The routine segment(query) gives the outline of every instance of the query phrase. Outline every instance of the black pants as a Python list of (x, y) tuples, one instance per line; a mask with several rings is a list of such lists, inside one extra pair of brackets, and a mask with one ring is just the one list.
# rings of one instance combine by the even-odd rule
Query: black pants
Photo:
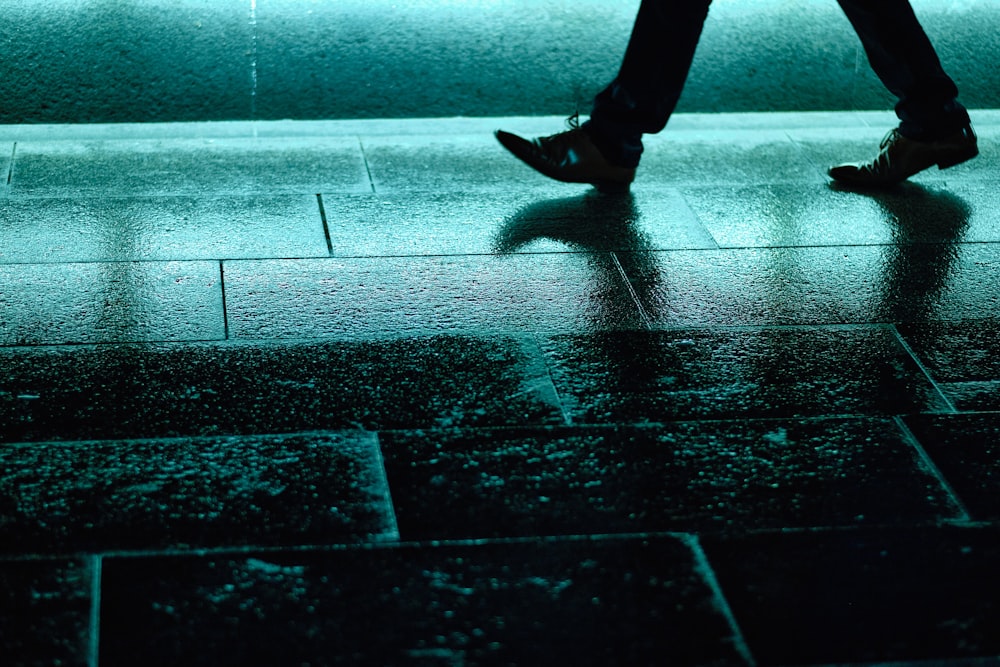
[[(597, 95), (591, 118), (584, 126), (607, 157), (622, 166), (637, 166), (642, 150), (641, 135), (662, 131), (673, 112), (682, 91), (709, 8), (711, 0), (642, 0), (619, 74), (609, 86)], [(899, 99), (896, 109), (901, 134), (914, 139), (931, 139), (957, 130), (970, 122), (967, 112), (956, 100), (958, 92), (954, 83), (945, 73), (931, 44), (907, 0), (837, 0), (861, 39), (872, 68), (887, 88)]]

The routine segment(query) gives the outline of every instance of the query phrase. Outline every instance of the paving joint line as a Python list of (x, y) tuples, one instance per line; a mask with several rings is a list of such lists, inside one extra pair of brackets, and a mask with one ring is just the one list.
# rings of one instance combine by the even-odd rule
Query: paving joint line
[(11, 184), (15, 158), (16, 158), (17, 143), (16, 140), (13, 144), (8, 171), (6, 182), (8, 189)]
[(226, 288), (224, 270), (224, 262), (220, 260), (219, 263), (220, 289), (221, 294), (223, 322), (224, 327), (223, 336), (223, 340), (230, 340), (230, 332), (228, 318), (228, 311), (226, 293)]
[(949, 412), (942, 414), (958, 414), (961, 412), (942, 389), (922, 360), (916, 353), (902, 335), (895, 322), (888, 325), (899, 343), (914, 362), (933, 388), (943, 402)]
[[(474, 537), (438, 539), (370, 539), (366, 541), (275, 545), (248, 544), (182, 548), (162, 547), (147, 549), (108, 549), (95, 553), (84, 554), (87, 559), (96, 558), (103, 560), (136, 559), (232, 557), (320, 553), (359, 553), (408, 549), (432, 550), (455, 547), (482, 547), (496, 545), (540, 545), (572, 543), (577, 544), (602, 544), (608, 542), (624, 542), (663, 538), (682, 540), (693, 539), (693, 534), (677, 531), (648, 531), (623, 533), (584, 533), (549, 535), (536, 535), (478, 538)], [(0, 562), (48, 562), (81, 557), (76, 551), (68, 553), (0, 555)]]
[(732, 642), (735, 649), (750, 667), (756, 667), (757, 663), (753, 655), (731, 608), (708, 558), (696, 534), (684, 538), (692, 552), (695, 560), (695, 571), (702, 575), (703, 579), (711, 591), (716, 603), (717, 609), (721, 613), (733, 634)]
[(91, 575), (91, 604), (90, 609), (88, 646), (86, 659), (88, 667), (98, 667), (99, 663), (100, 633), (100, 621), (102, 578), (103, 556), (98, 553), (89, 557), (89, 564)]
[(560, 427), (570, 427), (575, 426), (571, 412), (567, 409), (561, 396), (553, 374), (551, 366), (548, 362), (540, 341), (538, 333), (531, 333), (531, 339), (545, 369), (547, 378), (556, 402), (556, 406), (564, 422)]
[[(425, 433), (454, 432), (454, 426), (429, 426), (417, 423), (386, 428), (369, 429), (354, 427), (284, 431), (256, 431), (252, 433), (224, 432), (209, 434), (188, 433), (175, 435), (84, 437), (74, 439), (0, 440), (4, 448), (67, 447), (129, 442), (130, 446), (198, 440), (240, 439), (322, 437), (334, 434), (349, 434), (370, 433), (380, 436), (384, 434), (405, 434), (418, 430)], [(783, 417), (692, 419), (659, 422), (637, 421), (613, 422), (582, 422), (561, 424), (533, 423), (463, 426), (461, 430), (468, 433), (539, 432), (570, 430), (584, 431), (659, 430), (689, 425), (726, 426), (749, 424), (763, 425), (788, 423), (855, 422), (874, 421), (899, 424), (896, 420), (907, 416), (888, 417), (868, 415), (816, 415), (805, 417)], [(998, 412), (964, 414), (1000, 415)]]
[[(700, 543), (702, 537), (732, 537), (745, 538), (759, 536), (783, 537), (793, 535), (869, 535), (875, 533), (900, 534), (931, 529), (977, 529), (992, 530), (999, 526), (997, 522), (986, 520), (939, 519), (900, 524), (811, 526), (753, 529), (735, 535), (716, 532), (687, 532), (680, 530), (657, 530), (610, 533), (606, 532), (486, 537), (466, 537), (407, 539), (392, 539), (388, 537), (370, 537), (364, 541), (317, 542), (278, 545), (254, 544), (235, 544), (193, 547), (159, 546), (144, 548), (114, 548), (97, 551), (0, 554), (0, 563), (41, 563), (64, 562), (68, 559), (84, 560), (92, 566), (99, 559), (102, 572), (104, 559), (137, 559), (236, 557), (258, 555), (325, 553), (358, 553), (406, 549), (430, 550), (453, 547), (480, 547), (494, 545), (542, 545), (564, 543), (595, 544), (666, 538), (677, 539), (705, 557), (704, 563), (696, 557), (695, 563), (698, 573), (705, 564), (714, 578), (714, 573)], [(92, 608), (101, 606), (98, 598), (90, 600)], [(92, 578), (90, 585), (91, 591), (101, 582)]]
[(362, 138), (357, 136), (359, 148), (361, 153), (371, 189), (371, 193), (376, 194), (377, 192), (369, 163)]
[(378, 432), (374, 432), (373, 435), (375, 442), (374, 446), (377, 459), (376, 465), (380, 474), (384, 484), (385, 494), (384, 500), (386, 507), (386, 513), (390, 521), (389, 532), (391, 536), (390, 541), (401, 541), (397, 515), (392, 495), (392, 489), (389, 481), (382, 445), (381, 439)]
[(895, 420), (904, 437), (915, 450), (926, 470), (935, 478), (961, 515), (952, 520), (964, 522), (973, 522), (971, 514), (951, 484), (901, 416), (895, 416)]
[(323, 229), (328, 252), (328, 256), (333, 256), (333, 249), (331, 235), (329, 227), (328, 219), (322, 194), (317, 192), (316, 197)]
[(620, 261), (616, 251), (610, 251), (611, 258), (619, 274), (624, 281), (626, 288), (634, 302), (645, 330), (651, 330), (654, 328), (652, 319), (646, 311), (636, 290)]

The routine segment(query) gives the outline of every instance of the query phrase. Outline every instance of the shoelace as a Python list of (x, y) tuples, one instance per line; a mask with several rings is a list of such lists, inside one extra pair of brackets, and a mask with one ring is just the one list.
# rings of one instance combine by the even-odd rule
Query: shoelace
[(885, 173), (892, 169), (892, 165), (888, 149), (901, 136), (897, 128), (894, 128), (888, 132), (880, 143), (880, 152), (869, 164), (865, 164), (862, 168), (874, 174)]
[(884, 150), (886, 147), (894, 142), (899, 134), (898, 128), (893, 128), (887, 133), (883, 139), (880, 144), (880, 150)]
[(566, 123), (569, 129), (565, 131), (552, 135), (546, 137), (542, 137), (537, 140), (539, 146), (546, 157), (553, 159), (558, 162), (565, 158), (570, 148), (569, 142), (576, 132), (581, 131), (581, 125), (579, 121), (579, 112), (575, 112), (573, 115), (567, 118)]

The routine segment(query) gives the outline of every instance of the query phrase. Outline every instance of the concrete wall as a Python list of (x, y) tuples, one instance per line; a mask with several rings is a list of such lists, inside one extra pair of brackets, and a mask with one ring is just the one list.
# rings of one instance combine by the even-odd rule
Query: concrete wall
[[(245, 0), (0, 0), (0, 123), (33, 123), (569, 114), (577, 107), (586, 113), (592, 96), (615, 74), (639, 0)], [(680, 108), (689, 111), (886, 109), (893, 102), (867, 68), (856, 37), (834, 0), (715, 0)], [(972, 108), (1000, 108), (1000, 0), (912, 0), (946, 67), (960, 85), (963, 101)]]

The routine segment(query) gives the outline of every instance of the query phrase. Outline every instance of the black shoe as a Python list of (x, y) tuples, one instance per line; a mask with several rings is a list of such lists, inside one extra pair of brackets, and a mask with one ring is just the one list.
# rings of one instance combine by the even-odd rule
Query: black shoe
[(562, 182), (591, 184), (599, 190), (609, 192), (627, 192), (637, 169), (615, 165), (608, 161), (593, 143), (586, 131), (577, 126), (571, 119), (571, 129), (554, 135), (529, 140), (502, 130), (497, 130), (495, 134), (499, 142), (514, 155), (533, 168), (544, 175)]
[(839, 165), (830, 168), (829, 175), (835, 180), (849, 184), (867, 186), (886, 186), (898, 183), (936, 164), (940, 170), (957, 165), (978, 155), (977, 138), (970, 124), (958, 131), (938, 140), (918, 141), (904, 137), (897, 129), (893, 129), (881, 142), (879, 154), (872, 161)]

